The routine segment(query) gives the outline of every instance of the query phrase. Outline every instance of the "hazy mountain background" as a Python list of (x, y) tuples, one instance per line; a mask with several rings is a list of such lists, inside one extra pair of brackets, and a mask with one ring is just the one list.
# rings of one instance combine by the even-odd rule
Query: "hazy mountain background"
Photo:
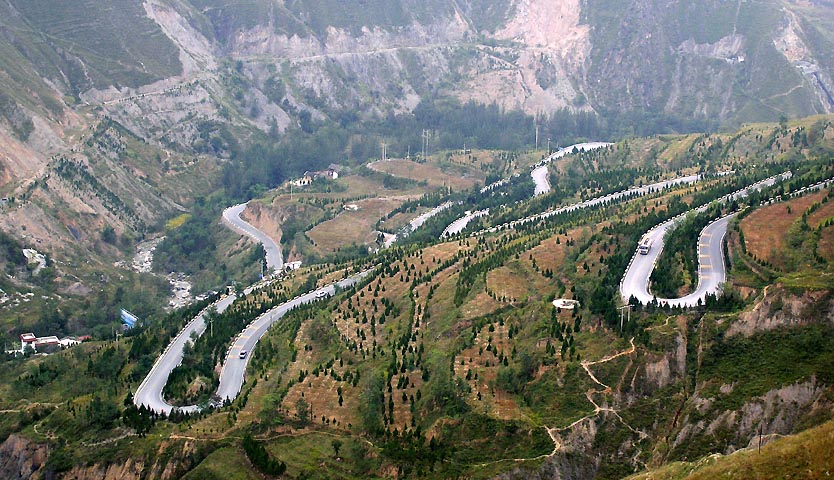
[(0, 195), (7, 199), (0, 211), (0, 228), (25, 246), (37, 247), (66, 262), (85, 260), (56, 274), (64, 293), (85, 293), (91, 278), (102, 278), (100, 269), (123, 257), (133, 244), (191, 206), (195, 199), (222, 189), (231, 201), (249, 198), (291, 176), (335, 162), (358, 164), (379, 154), (379, 141), (386, 138), (391, 156), (419, 150), (421, 129), (430, 128), (434, 147), (526, 148), (533, 145), (538, 124), (541, 144), (667, 132), (732, 130), (741, 123), (834, 112), (834, 3), (827, 1), (702, 1), (690, 2), (575, 0), (286, 1), (146, 0), (61, 1), (11, 0), (0, 4)]
[[(299, 173), (337, 163), (355, 166), (379, 155), (380, 141), (387, 141), (390, 157), (418, 151), (425, 128), (435, 149), (494, 148), (495, 179), (508, 172), (517, 152), (551, 141), (559, 146), (584, 139), (629, 141), (573, 172), (616, 176), (627, 170), (634, 180), (696, 164), (723, 169), (733, 162), (828, 161), (834, 129), (827, 117), (788, 122), (784, 119), (834, 113), (834, 2), (827, 0), (625, 0), (8, 0), (0, 4), (0, 272), (1, 293), (30, 302), (0, 313), (0, 342), (14, 341), (22, 330), (45, 334), (92, 333), (97, 340), (111, 336), (121, 306), (173, 329), (193, 312), (185, 310), (166, 318), (161, 305), (171, 289), (163, 278), (122, 268), (140, 240), (164, 233), (170, 238), (157, 254), (157, 274), (175, 270), (192, 275), (196, 293), (231, 282), (254, 280), (260, 271), (258, 249), (218, 224), (222, 207), (256, 197)], [(806, 322), (814, 328), (741, 339), (723, 332), (735, 313), (696, 326), (695, 313), (655, 327), (654, 346), (637, 346), (641, 358), (609, 373), (617, 405), (655, 434), (656, 442), (625, 431), (613, 415), (566, 430), (565, 441), (585, 448), (543, 461), (539, 476), (599, 473), (608, 479), (634, 471), (629, 461), (648, 451), (652, 468), (671, 460), (694, 460), (721, 447), (727, 452), (749, 445), (761, 420), (781, 415), (772, 432), (782, 436), (829, 420), (831, 394), (830, 294), (804, 294), (809, 278), (828, 286), (817, 271), (777, 287), (808, 252), (810, 233), (796, 229), (797, 253), (783, 270), (744, 256), (755, 272), (741, 271), (745, 296), (761, 291), (761, 303), (739, 316), (751, 332)], [(130, 340), (130, 353), (97, 342), (25, 372), (23, 363), (6, 372), (8, 389), (31, 388), (41, 399), (0, 419), (0, 432), (18, 432), (49, 416), (56, 430), (76, 428), (58, 405), (77, 399), (92, 413), (86, 386), (105, 388), (113, 433), (124, 393), (139, 380), (173, 333), (161, 328)], [(158, 438), (144, 439), (145, 467), (96, 442), (63, 448), (49, 462), (75, 468), (72, 458), (86, 458), (90, 477), (112, 463), (114, 476), (180, 476), (207, 453), (182, 436), (161, 456), (159, 446), (176, 427), (167, 425)], [(315, 221), (340, 213), (343, 198), (286, 205), (261, 202), (252, 216), (276, 233), (304, 239)], [(584, 401), (587, 383), (565, 384), (579, 370), (577, 356), (567, 372), (538, 385), (533, 403), (564, 412)], [(10, 437), (2, 453), (13, 473), (46, 454), (50, 436), (38, 445)], [(608, 253), (609, 242), (588, 243), (583, 282), (589, 293), (600, 284), (593, 260)], [(48, 267), (37, 276), (26, 265), (21, 248), (34, 248), (48, 256)], [(433, 313), (455, 315), (453, 282), (446, 282)], [(581, 340), (605, 350), (616, 335), (602, 328)], [(519, 351), (538, 351), (538, 331), (526, 331)], [(445, 372), (450, 345), (435, 348), (438, 372)], [(530, 318), (549, 315), (535, 303), (517, 308)], [(398, 178), (361, 179), (351, 193)], [(815, 234), (825, 248), (812, 261), (829, 268), (825, 234)], [(528, 439), (549, 452), (552, 442), (540, 430)], [(799, 200), (793, 217), (815, 209)], [(295, 332), (281, 331), (279, 341), (293, 344)], [(652, 134), (698, 132), (694, 135), (641, 138)], [(516, 417), (500, 428), (519, 433)], [(418, 185), (420, 179), (399, 179), (401, 187)], [(357, 389), (344, 397), (364, 404)], [(749, 377), (764, 363), (763, 380)], [(782, 121), (777, 125), (742, 126), (746, 123)], [(77, 381), (75, 369), (88, 372), (83, 383)], [(437, 398), (447, 398), (440, 376)], [(49, 369), (71, 355), (74, 363)], [(783, 446), (791, 452), (807, 448), (803, 444)], [(532, 276), (552, 287), (552, 277)], [(744, 364), (727, 353), (742, 351)], [(745, 245), (738, 231), (731, 245)], [(464, 441), (445, 431), (453, 445)], [(705, 359), (705, 373), (693, 371)]]

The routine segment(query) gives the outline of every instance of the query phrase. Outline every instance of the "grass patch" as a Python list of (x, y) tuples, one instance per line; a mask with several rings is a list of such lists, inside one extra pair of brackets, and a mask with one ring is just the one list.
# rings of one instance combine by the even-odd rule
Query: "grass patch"
[(191, 217), (191, 215), (185, 213), (173, 218), (166, 223), (166, 230), (174, 230), (180, 227), (188, 221)]
[(525, 397), (543, 422), (551, 427), (563, 427), (593, 412), (593, 407), (585, 396), (585, 392), (591, 387), (591, 381), (576, 361), (566, 364), (564, 374), (561, 379), (557, 369), (551, 369), (544, 373), (538, 381), (529, 384), (525, 392)]
[[(772, 389), (791, 384), (814, 375), (820, 383), (834, 384), (834, 329), (826, 325), (812, 325), (807, 327), (777, 330), (758, 334), (748, 338), (733, 338), (717, 342), (704, 354), (699, 379), (707, 379), (706, 392), (717, 395), (715, 408), (719, 411), (739, 409), (748, 399), (762, 395)], [(734, 384), (731, 394), (723, 395), (717, 392), (721, 384)]]
[(476, 184), (483, 185), (485, 177), (482, 171), (463, 165), (444, 163), (439, 164), (419, 163), (407, 160), (391, 160), (372, 164), (372, 169), (392, 175), (396, 177), (411, 179), (419, 182), (426, 181), (429, 187), (452, 187), (455, 191), (459, 191), (472, 188)]
[(242, 450), (232, 447), (225, 447), (214, 451), (184, 477), (182, 480), (256, 480), (263, 477), (254, 471), (245, 456)]
[(834, 458), (831, 454), (834, 449), (834, 421), (830, 421), (822, 425), (789, 437), (775, 439), (765, 445), (760, 453), (755, 450), (742, 450), (729, 456), (711, 455), (695, 462), (675, 462), (653, 471), (631, 476), (628, 480), (676, 480), (680, 479), (709, 480), (720, 478), (774, 479), (806, 479), (827, 478), (834, 469)]
[[(359, 479), (368, 478), (369, 474), (378, 468), (379, 462), (374, 454), (371, 454), (372, 448), (363, 440), (352, 437), (346, 437), (323, 433), (315, 432), (284, 436), (267, 441), (266, 448), (273, 457), (285, 462), (288, 466), (287, 475), (293, 478), (298, 478), (303, 475), (310, 479)], [(337, 458), (333, 445), (334, 440), (338, 440), (341, 444)]]
[(470, 413), (457, 420), (449, 421), (442, 429), (441, 437), (444, 443), (455, 446), (451, 456), (451, 462), (467, 465), (472, 465), (508, 459), (529, 459), (548, 454), (553, 450), (553, 443), (544, 428), (531, 426), (515, 421), (503, 421), (476, 414)]

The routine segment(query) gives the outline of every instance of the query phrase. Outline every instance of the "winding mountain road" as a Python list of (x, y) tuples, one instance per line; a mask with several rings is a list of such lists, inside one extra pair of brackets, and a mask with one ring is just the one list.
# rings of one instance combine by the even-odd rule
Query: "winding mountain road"
[(279, 244), (266, 234), (245, 221), (240, 216), (245, 209), (248, 203), (243, 203), (225, 209), (222, 215), (223, 221), (229, 228), (252, 238), (263, 245), (266, 253), (266, 258), (267, 268), (271, 270), (280, 271), (283, 267), (283, 255)]
[[(372, 270), (366, 270), (351, 277), (297, 297), (274, 308), (253, 320), (233, 341), (221, 370), (219, 387), (216, 396), (223, 400), (232, 400), (238, 396), (245, 380), (245, 369), (252, 355), (246, 354), (241, 358), (241, 351), (251, 352), (272, 324), (300, 305), (335, 295), (337, 288), (348, 288), (369, 274)], [(222, 298), (200, 313), (183, 328), (162, 353), (134, 395), (134, 404), (145, 406), (156, 412), (169, 414), (175, 411), (190, 413), (201, 410), (199, 405), (175, 406), (164, 400), (162, 392), (172, 370), (182, 362), (184, 348), (193, 336), (200, 337), (206, 330), (205, 316), (212, 308), (219, 312), (225, 311), (237, 298), (232, 295)], [(710, 223), (702, 232), (699, 241), (699, 285), (695, 292), (679, 299), (657, 299), (670, 305), (692, 306), (709, 293), (717, 293), (725, 279), (722, 241), (732, 214)], [(649, 292), (649, 278), (657, 258), (661, 254), (664, 235), (682, 219), (678, 216), (659, 225), (646, 234), (655, 240), (649, 255), (635, 255), (621, 283), (621, 293), (624, 299), (634, 296), (644, 303), (654, 298)], [(631, 195), (644, 195), (670, 186), (697, 182), (702, 176), (694, 175), (634, 188), (589, 200), (517, 221), (529, 221), (596, 205)], [(270, 268), (280, 268), (283, 263), (280, 248), (274, 240), (239, 217), (247, 204), (239, 204), (223, 211), (224, 224), (263, 243), (267, 252), (267, 262)], [(760, 189), (790, 177), (790, 171), (762, 181), (717, 200), (726, 201), (746, 196), (753, 189)], [(247, 294), (273, 280), (264, 280), (247, 288), (243, 293)], [(707, 205), (695, 210), (704, 211)]]
[[(697, 305), (698, 301), (704, 302), (707, 294), (717, 294), (726, 279), (726, 274), (723, 255), (723, 242), (730, 220), (737, 214), (730, 214), (711, 223), (701, 232), (698, 242), (699, 274), (698, 286), (695, 291), (681, 298), (673, 299), (657, 298), (658, 303), (663, 306), (678, 307), (689, 307)], [(651, 303), (655, 298), (649, 291), (649, 279), (662, 250), (665, 235), (679, 222), (668, 221), (647, 233), (644, 238), (652, 238), (652, 247), (647, 255), (636, 255), (625, 275), (621, 287), (622, 296), (626, 301), (633, 296), (643, 304)]]
[[(663, 250), (665, 236), (681, 222), (686, 214), (681, 214), (658, 225), (647, 232), (643, 238), (651, 240), (651, 247), (648, 254), (642, 255), (635, 252), (620, 285), (620, 293), (624, 303), (634, 296), (640, 303), (647, 304), (656, 299), (659, 305), (673, 307), (692, 307), (704, 302), (707, 294), (719, 294), (726, 279), (726, 267), (724, 261), (723, 241), (730, 221), (737, 213), (733, 213), (713, 221), (701, 231), (698, 241), (699, 273), (698, 286), (694, 292), (680, 298), (656, 298), (650, 291), (650, 277), (657, 261)], [(745, 197), (752, 191), (771, 186), (777, 182), (791, 177), (791, 171), (761, 181), (720, 198), (714, 202), (727, 202)], [(698, 213), (706, 211), (709, 204), (690, 211)]]
[(704, 177), (700, 175), (691, 175), (662, 181), (648, 185), (636, 187), (587, 200), (539, 214), (532, 215), (527, 217), (496, 226), (484, 231), (490, 233), (506, 229), (510, 229), (525, 223), (536, 221), (554, 216), (572, 212), (578, 210), (588, 208), (622, 199), (642, 196), (657, 192), (663, 189), (679, 185), (696, 183)]
[(251, 352), (261, 337), (268, 331), (269, 327), (291, 310), (304, 304), (311, 303), (319, 299), (335, 295), (337, 286), (344, 289), (352, 286), (371, 272), (371, 270), (367, 270), (336, 283), (302, 295), (295, 298), (268, 311), (255, 319), (235, 340), (227, 354), (220, 376), (220, 382), (216, 395), (222, 400), (233, 400), (239, 394), (245, 379), (245, 370), (251, 356), (247, 354), (244, 359), (240, 358), (240, 351)]
[[(219, 300), (193, 318), (175, 337), (157, 360), (148, 374), (137, 389), (134, 396), (134, 403), (138, 406), (143, 405), (158, 413), (170, 414), (175, 408), (186, 413), (198, 412), (199, 407), (195, 405), (183, 407), (175, 407), (164, 400), (162, 393), (164, 387), (173, 369), (182, 363), (185, 344), (190, 341), (192, 335), (201, 336), (206, 330), (205, 314), (213, 308), (219, 313), (225, 311), (236, 299), (235, 295), (228, 295)], [(244, 291), (248, 294), (260, 285), (256, 284)]]
[[(337, 287), (348, 288), (366, 276), (370, 269), (343, 280), (297, 297), (274, 308), (253, 320), (235, 339), (221, 370), (219, 387), (216, 396), (224, 400), (232, 400), (237, 397), (245, 380), (245, 369), (252, 355), (246, 355), (244, 359), (239, 358), (241, 350), (251, 351), (270, 326), (291, 310), (301, 305), (334, 295)], [(159, 357), (148, 374), (138, 388), (134, 396), (134, 403), (138, 406), (142, 405), (158, 413), (171, 414), (174, 410), (190, 414), (201, 410), (199, 405), (178, 406), (171, 405), (163, 398), (162, 391), (172, 371), (182, 362), (184, 348), (193, 336), (200, 337), (207, 328), (205, 317), (208, 311), (214, 309), (221, 314), (236, 300), (236, 296), (230, 295), (222, 298), (198, 314), (181, 330)], [(224, 223), (229, 227), (262, 242), (267, 252), (267, 261), (269, 268), (281, 268), (282, 262), (280, 247), (267, 235), (241, 219), (240, 215), (247, 204), (241, 204), (226, 209), (223, 214)], [(254, 290), (271, 282), (271, 280), (263, 280), (245, 289), (243, 294), (248, 295)]]
[(534, 197), (548, 193), (552, 189), (548, 179), (549, 175), (547, 165), (554, 160), (572, 153), (585, 152), (601, 148), (607, 147), (614, 144), (603, 142), (589, 142), (571, 145), (567, 147), (561, 148), (540, 162), (534, 165), (531, 175), (535, 183)]
[[(556, 159), (574, 152), (585, 152), (596, 149), (607, 147), (614, 144), (602, 142), (590, 142), (577, 144), (562, 148), (553, 153), (549, 156), (532, 166), (531, 175), (534, 181), (535, 185), (533, 197), (548, 193), (551, 189), (547, 165)], [(441, 238), (455, 235), (463, 231), (474, 218), (480, 217), (489, 214), (489, 209), (473, 212), (467, 212), (464, 216), (457, 219), (447, 226), (441, 235)], [(510, 183), (512, 179), (521, 176), (516, 174), (511, 177), (500, 180), (481, 188), (480, 193), (486, 193), (501, 187)]]

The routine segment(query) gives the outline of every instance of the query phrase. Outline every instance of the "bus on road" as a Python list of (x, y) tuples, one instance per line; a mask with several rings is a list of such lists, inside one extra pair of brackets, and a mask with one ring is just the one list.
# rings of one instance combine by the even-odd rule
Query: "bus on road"
[(647, 255), (649, 252), (651, 248), (652, 243), (652, 239), (648, 237), (647, 237), (642, 240), (638, 246), (638, 253), (642, 255)]

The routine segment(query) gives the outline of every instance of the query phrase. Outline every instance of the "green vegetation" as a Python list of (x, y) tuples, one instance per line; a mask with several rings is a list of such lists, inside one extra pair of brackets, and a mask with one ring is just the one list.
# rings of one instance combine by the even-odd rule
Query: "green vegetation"
[(672, 462), (665, 466), (630, 477), (629, 480), (649, 480), (708, 479), (734, 477), (757, 478), (790, 478), (803, 479), (822, 478), (834, 468), (832, 457), (828, 454), (834, 446), (833, 438), (834, 422), (830, 421), (819, 426), (807, 430), (797, 435), (769, 440), (761, 449), (745, 449), (726, 456), (716, 455), (686, 462)]
[(706, 212), (697, 214), (689, 215), (664, 238), (664, 246), (651, 277), (652, 291), (656, 296), (664, 298), (677, 298), (681, 296), (681, 288), (685, 287), (686, 291), (694, 291), (698, 282), (698, 242), (701, 231), (711, 222), (722, 215), (722, 210), (720, 206), (716, 205), (710, 207)]
[(273, 459), (262, 444), (253, 439), (251, 435), (248, 434), (243, 437), (242, 445), (247, 457), (258, 470), (267, 475), (278, 476), (283, 474), (286, 470), (286, 465), (282, 462)]
[[(216, 387), (218, 368), (234, 335), (251, 319), (288, 298), (344, 277), (346, 271), (377, 267), (360, 285), (286, 314), (251, 351), (244, 393), (231, 403), (189, 418), (179, 414), (165, 420), (131, 404), (129, 395), (174, 333), (205, 304), (151, 322), (117, 343), (87, 345), (43, 359), (7, 360), (11, 367), (8, 408), (17, 411), (28, 400), (51, 405), (0, 417), (2, 432), (23, 432), (57, 451), (50, 468), (65, 471), (80, 462), (121, 462), (121, 455), (108, 447), (85, 447), (94, 437), (113, 438), (126, 431), (146, 451), (171, 451), (168, 460), (193, 476), (218, 477), (221, 462), (228, 462), (231, 479), (280, 474), (311, 478), (371, 478), (396, 473), (400, 478), (455, 477), (489, 478), (516, 468), (531, 474), (550, 468), (569, 469), (607, 480), (631, 474), (641, 467), (747, 446), (758, 425), (774, 425), (774, 432), (787, 435), (829, 418), (824, 406), (832, 404), (834, 333), (825, 321), (831, 292), (813, 291), (813, 303), (795, 282), (787, 287), (803, 305), (799, 324), (744, 336), (728, 332), (757, 300), (728, 285), (727, 294), (691, 311), (665, 311), (652, 304), (635, 311), (620, 329), (618, 283), (640, 237), (653, 225), (777, 172), (792, 169), (797, 180), (743, 200), (757, 210), (762, 199), (806, 185), (831, 173), (825, 129), (806, 140), (790, 125), (741, 134), (637, 139), (592, 154), (567, 156), (554, 167), (553, 175), (571, 174), (550, 193), (530, 200), (530, 181), (521, 178), (483, 196), (476, 190), (457, 192), (390, 175), (349, 175), (302, 193), (278, 190), (257, 205), (265, 213), (292, 217), (286, 228), (295, 239), (341, 214), (341, 206), (362, 187), (369, 196), (414, 195), (376, 217), (407, 219), (445, 201), (463, 199), (497, 212), (480, 220), (483, 227), (662, 178), (732, 168), (735, 174), (614, 202), (493, 233), (442, 240), (416, 232), (407, 241), (376, 253), (363, 253), (342, 264), (309, 264), (265, 289), (239, 298), (224, 314), (209, 314), (213, 332), (194, 340), (166, 386), (165, 397), (178, 403), (207, 403)], [(190, 214), (173, 223), (157, 258), (199, 272), (199, 261), (229, 252), (238, 236), (215, 234), (223, 196), (218, 194), (200, 201)], [(469, 162), (496, 177), (509, 174), (508, 163), (535, 163), (541, 155), (504, 152), (475, 160), (467, 155), (419, 160), (438, 165)], [(692, 255), (692, 238), (717, 211), (686, 220), (670, 241), (670, 271), (692, 276), (683, 256)], [(791, 245), (803, 251), (814, 242), (814, 213), (829, 207), (820, 200), (804, 217), (808, 225)], [(742, 270), (737, 236), (727, 239), (732, 274), (754, 275), (755, 263)], [(179, 435), (195, 439), (203, 448), (180, 459)], [(84, 371), (86, 383), (77, 391), (63, 384), (72, 371)], [(557, 297), (579, 300), (575, 311), (560, 311), (549, 302)], [(235, 250), (248, 266), (259, 260), (260, 248)], [(747, 145), (747, 158), (727, 160), (728, 145)], [(448, 218), (426, 223), (426, 229), (437, 230)], [(771, 150), (786, 145), (778, 158), (770, 159)], [(790, 402), (774, 403), (779, 395), (794, 396)], [(770, 306), (770, 317), (787, 307)], [(821, 155), (803, 159), (814, 147)], [(827, 261), (813, 265), (826, 272)]]
[[(77, 95), (91, 88), (104, 88), (110, 85), (120, 85), (135, 87), (178, 74), (181, 67), (175, 46), (163, 33), (160, 27), (148, 17), (140, 5), (125, 0), (88, 1), (57, 5), (51, 2), (38, 0), (32, 1), (14, 1), (3, 7), (2, 19), (13, 28), (11, 44), (22, 42), (35, 47), (25, 53), (27, 57), (44, 76), (65, 85), (72, 94)], [(70, 56), (62, 51), (73, 51)], [(43, 38), (34, 32), (43, 32)]]

